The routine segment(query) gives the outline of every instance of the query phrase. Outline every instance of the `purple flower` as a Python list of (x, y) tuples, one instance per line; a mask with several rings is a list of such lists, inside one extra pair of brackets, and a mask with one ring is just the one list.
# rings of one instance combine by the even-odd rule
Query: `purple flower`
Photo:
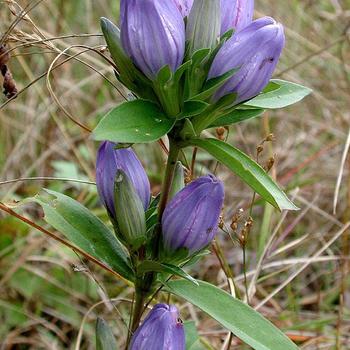
[(187, 248), (191, 254), (207, 246), (213, 239), (217, 232), (218, 224), (224, 198), (224, 188), (222, 182), (212, 175), (209, 175), (198, 178), (175, 195), (173, 199), (167, 205), (162, 218), (162, 229), (164, 246), (167, 251), (175, 251), (181, 248)]
[(173, 1), (155, 0), (121, 0), (120, 11), (121, 9), (121, 38), (124, 49), (133, 61), (143, 73), (151, 79), (154, 79), (161, 68), (168, 64), (173, 72), (182, 64), (185, 48), (185, 25), (181, 14)]
[(235, 68), (239, 69), (218, 91), (214, 97), (217, 100), (226, 94), (233, 93), (237, 94), (236, 104), (251, 99), (260, 93), (268, 83), (274, 71), (284, 47), (285, 41), (283, 26), (270, 17), (263, 17), (253, 22), (241, 31), (237, 33), (225, 43), (216, 56), (214, 60), (208, 76), (209, 79), (217, 77)]
[(136, 192), (139, 196), (145, 210), (148, 208), (150, 200), (150, 184), (146, 173), (139, 159), (131, 148), (115, 150), (116, 144), (108, 141), (106, 141), (101, 143), (97, 154), (96, 171), (96, 181), (99, 194), (101, 200), (107, 209), (110, 215), (115, 219), (114, 187), (116, 174), (118, 170), (122, 170), (130, 180)]
[(252, 21), (254, 10), (254, 0), (221, 0), (221, 36), (229, 30), (233, 29), (237, 32), (241, 30), (251, 23)]
[(136, 331), (131, 339), (130, 350), (185, 350), (185, 334), (182, 322), (179, 318), (179, 314), (177, 309), (174, 305), (156, 304), (147, 316), (141, 325)]
[[(254, 9), (254, 0), (220, 0), (221, 14), (221, 36), (230, 29), (234, 29), (235, 31), (239, 31), (251, 23), (252, 21)], [(173, 0), (183, 16), (184, 17), (188, 16), (191, 10), (194, 0)]]
[(184, 17), (188, 16), (193, 4), (194, 0), (173, 0), (176, 5), (180, 11), (183, 16)]

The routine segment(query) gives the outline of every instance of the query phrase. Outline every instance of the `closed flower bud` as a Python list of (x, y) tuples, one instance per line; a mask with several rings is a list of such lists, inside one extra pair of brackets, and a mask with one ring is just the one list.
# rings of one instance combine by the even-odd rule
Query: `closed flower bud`
[(198, 50), (206, 48), (212, 49), (216, 46), (220, 33), (220, 4), (219, 0), (195, 0), (189, 15), (186, 30), (186, 39), (189, 43), (189, 51), (191, 55)]
[(101, 200), (111, 217), (115, 218), (114, 184), (117, 171), (122, 170), (127, 175), (131, 182), (142, 203), (144, 210), (148, 208), (150, 200), (150, 184), (146, 173), (140, 161), (131, 148), (125, 149), (115, 149), (117, 144), (107, 141), (106, 141), (101, 143), (98, 151), (96, 165), (96, 180), (98, 192)]
[(173, 0), (176, 5), (180, 11), (183, 16), (184, 17), (188, 16), (193, 4), (193, 1), (195, 0)]
[(145, 241), (146, 237), (146, 223), (145, 212), (142, 203), (131, 182), (127, 175), (121, 170), (117, 170), (115, 181), (114, 200), (115, 198), (115, 216), (118, 234), (120, 239), (127, 245), (135, 249), (139, 248)]
[(252, 21), (254, 10), (254, 0), (221, 0), (221, 36), (229, 30), (233, 29), (237, 32), (241, 30), (251, 23)]
[(184, 248), (188, 249), (190, 254), (197, 252), (209, 244), (213, 239), (217, 232), (218, 224), (224, 198), (224, 188), (222, 182), (212, 175), (207, 175), (197, 179), (176, 194), (174, 198), (167, 205), (162, 218), (162, 230), (164, 246), (167, 251), (175, 252), (179, 249)]
[(182, 322), (179, 318), (179, 314), (177, 309), (174, 305), (156, 304), (147, 316), (141, 325), (136, 331), (131, 339), (130, 350), (185, 350), (185, 334)]
[(269, 17), (264, 17), (253, 22), (241, 31), (237, 33), (225, 43), (216, 56), (214, 60), (208, 76), (209, 79), (217, 77), (235, 68), (239, 70), (215, 93), (214, 99), (217, 100), (226, 94), (233, 93), (237, 94), (236, 104), (251, 99), (260, 93), (268, 83), (274, 71), (284, 47), (285, 41), (283, 26)]
[(173, 72), (180, 66), (183, 60), (185, 47), (185, 25), (181, 14), (173, 1), (155, 0), (121, 0), (121, 38), (124, 49), (139, 69), (150, 79), (154, 79), (161, 68), (168, 64)]

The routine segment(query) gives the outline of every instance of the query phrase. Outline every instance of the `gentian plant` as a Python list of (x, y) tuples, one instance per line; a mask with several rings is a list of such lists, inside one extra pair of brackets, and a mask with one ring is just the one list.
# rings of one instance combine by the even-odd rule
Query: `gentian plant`
[[(194, 279), (185, 269), (207, 254), (211, 243), (217, 234), (224, 201), (224, 187), (220, 179), (210, 173), (184, 182), (183, 151), (187, 148), (200, 148), (227, 167), (249, 186), (263, 199), (279, 210), (296, 210), (297, 208), (261, 166), (240, 150), (218, 138), (208, 137), (211, 128), (226, 127), (259, 116), (267, 109), (283, 108), (297, 102), (310, 93), (309, 89), (291, 82), (271, 79), (285, 44), (284, 27), (269, 16), (253, 20), (254, 0), (120, 0), (120, 28), (106, 18), (101, 18), (101, 27), (112, 59), (116, 76), (125, 89), (128, 100), (112, 109), (98, 124), (93, 132), (94, 139), (101, 142), (97, 155), (96, 180), (101, 203), (105, 206), (114, 232), (82, 205), (63, 194), (49, 191), (49, 198), (37, 196), (35, 200), (44, 208), (46, 220), (70, 239), (79, 249), (111, 272), (134, 286), (135, 292), (129, 334), (125, 334), (126, 348), (133, 350), (190, 349), (190, 343), (185, 337), (185, 330), (176, 306), (157, 303), (147, 315), (149, 307), (163, 290), (184, 299), (201, 309), (254, 349), (289, 350), (298, 348), (281, 331), (243, 302), (211, 284)], [(132, 149), (133, 144), (161, 141), (168, 146), (168, 155), (161, 192), (152, 198), (146, 171)], [(113, 349), (115, 342), (106, 323), (99, 319), (96, 330), (98, 349)]]

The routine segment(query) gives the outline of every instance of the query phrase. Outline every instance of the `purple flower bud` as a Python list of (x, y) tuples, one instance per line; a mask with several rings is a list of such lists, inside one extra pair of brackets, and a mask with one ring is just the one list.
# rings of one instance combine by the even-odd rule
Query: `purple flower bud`
[(254, 97), (260, 93), (268, 83), (274, 71), (284, 47), (285, 41), (283, 26), (269, 17), (263, 17), (253, 22), (241, 31), (237, 33), (225, 43), (216, 56), (214, 60), (208, 76), (209, 79), (217, 77), (235, 68), (239, 69), (217, 92), (214, 97), (215, 101), (223, 96), (230, 93), (236, 93), (237, 97), (236, 104), (240, 102), (248, 100)]
[(207, 246), (213, 239), (217, 232), (218, 224), (224, 198), (224, 188), (222, 182), (212, 175), (209, 175), (198, 178), (175, 195), (173, 199), (167, 205), (162, 218), (162, 229), (164, 246), (166, 250), (174, 252), (181, 248), (187, 248), (191, 254)]
[(120, 11), (121, 9), (121, 38), (124, 49), (133, 61), (143, 73), (153, 80), (161, 68), (168, 64), (173, 72), (181, 65), (184, 57), (185, 45), (185, 25), (181, 14), (173, 1), (155, 0), (121, 0)]
[(233, 29), (237, 32), (241, 30), (251, 23), (252, 21), (254, 10), (254, 0), (221, 0), (221, 36), (229, 30)]
[(96, 171), (96, 181), (99, 194), (101, 200), (107, 209), (111, 217), (115, 218), (114, 190), (115, 178), (118, 170), (122, 170), (128, 177), (134, 187), (136, 192), (139, 196), (145, 210), (148, 208), (150, 200), (150, 184), (146, 173), (139, 159), (131, 148), (123, 149), (115, 149), (116, 145), (117, 144), (107, 141), (101, 143), (97, 154)]
[(179, 314), (177, 309), (174, 305), (156, 304), (147, 316), (141, 325), (136, 331), (131, 339), (130, 350), (185, 350), (185, 334), (182, 322), (179, 318)]
[(194, 0), (173, 0), (183, 16), (184, 17), (188, 16), (193, 4)]

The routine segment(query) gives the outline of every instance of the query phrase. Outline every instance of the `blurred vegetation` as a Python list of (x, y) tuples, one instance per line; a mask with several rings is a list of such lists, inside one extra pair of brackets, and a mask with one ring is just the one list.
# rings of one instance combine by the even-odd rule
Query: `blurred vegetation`
[[(346, 0), (298, 0), (286, 1), (256, 0), (256, 16), (271, 15), (286, 26), (287, 45), (276, 76), (303, 84), (314, 89), (313, 95), (303, 102), (286, 109), (267, 113), (261, 118), (233, 127), (227, 135), (230, 142), (256, 158), (256, 148), (270, 133), (274, 134), (274, 142), (266, 142), (258, 161), (265, 166), (273, 156), (274, 164), (271, 173), (301, 208), (299, 212), (279, 213), (257, 200), (252, 212), (254, 222), (246, 248), (247, 263), (243, 266), (243, 253), (234, 233), (231, 238), (221, 231), (217, 241), (222, 248), (243, 296), (245, 291), (244, 273), (246, 269), (249, 285), (258, 266), (259, 257), (265, 252), (250, 303), (282, 329), (304, 349), (350, 349), (349, 237), (350, 203), (349, 159), (346, 155), (346, 141), (349, 135), (350, 57), (350, 2)], [(6, 33), (22, 8), (29, 6), (29, 12), (6, 37), (11, 53), (10, 68), (21, 94), (9, 103), (4, 96), (0, 98), (0, 201), (9, 204), (34, 195), (44, 187), (60, 191), (77, 199), (107, 222), (106, 213), (99, 203), (94, 185), (61, 180), (65, 178), (94, 182), (94, 165), (97, 145), (90, 139), (88, 134), (69, 119), (67, 115), (92, 129), (104, 113), (123, 100), (115, 87), (122, 88), (105, 60), (88, 47), (104, 51), (104, 42), (99, 33), (99, 17), (105, 16), (118, 21), (118, 2), (105, 0), (80, 0), (20, 1), (8, 0), (0, 2), (0, 33)], [(5, 213), (0, 213), (0, 349), (94, 349), (94, 327), (97, 316), (103, 316), (113, 329), (119, 343), (123, 345), (133, 289), (78, 256), (73, 252)], [(226, 185), (225, 223), (228, 228), (241, 207), (244, 211), (237, 223), (238, 233), (248, 217), (253, 193), (223, 167), (218, 167), (205, 153), (198, 153), (195, 175), (214, 170)], [(219, 350), (227, 338), (227, 331), (193, 307), (178, 300), (171, 300), (181, 306), (182, 318), (194, 320), (203, 341)], [(154, 195), (159, 191), (165, 156), (158, 143), (136, 148), (152, 180)], [(228, 289), (227, 278), (214, 251), (193, 268), (191, 274)], [(38, 207), (26, 204), (15, 211), (41, 225), (42, 213)], [(337, 211), (332, 213), (337, 180), (343, 174), (337, 197)], [(230, 349), (247, 349), (235, 338)], [(63, 64), (56, 69), (48, 71), (55, 58)], [(334, 244), (326, 244), (335, 237), (340, 237)], [(71, 57), (85, 50), (83, 55)], [(190, 163), (191, 153), (186, 155)]]

